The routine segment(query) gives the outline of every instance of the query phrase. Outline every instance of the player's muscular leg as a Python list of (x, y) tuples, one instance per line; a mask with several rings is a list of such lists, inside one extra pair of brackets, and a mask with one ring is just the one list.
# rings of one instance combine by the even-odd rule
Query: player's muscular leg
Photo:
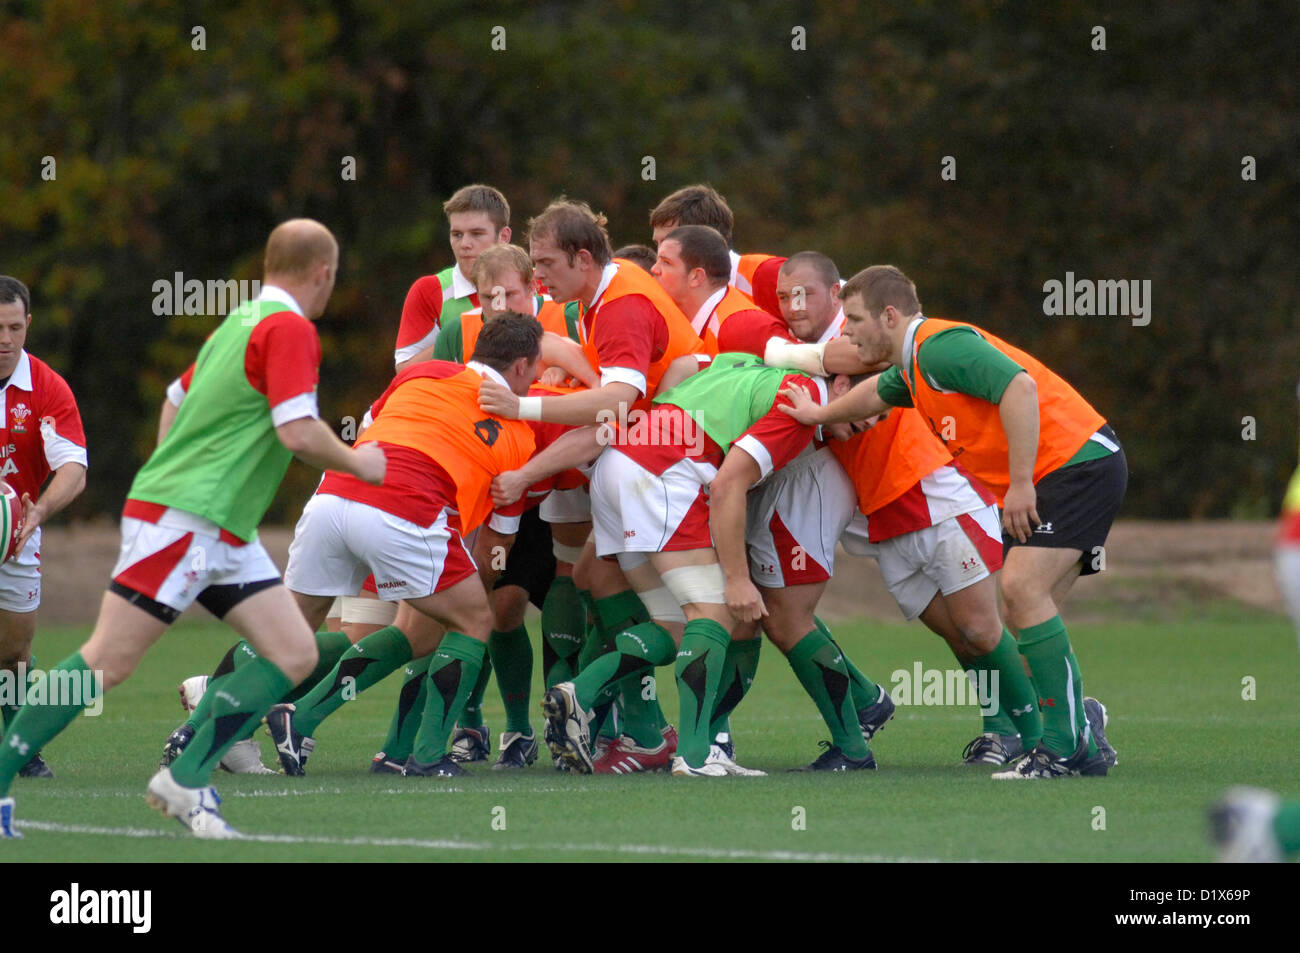
[(986, 655), (995, 650), (1002, 637), (1003, 627), (997, 604), (997, 585), (992, 575), (970, 586), (946, 596), (941, 593), (935, 597), (944, 602), (951, 622), (961, 640), (961, 651), (954, 645), (954, 653), (961, 659)]
[(446, 589), (422, 598), (406, 600), (414, 608), (438, 621), (448, 630), (459, 632), (479, 642), (487, 643), (492, 626), (492, 616), (487, 595), (478, 574), (474, 574)]
[(393, 623), (403, 634), (411, 645), (412, 659), (419, 659), (430, 654), (438, 647), (446, 630), (440, 623), (406, 601), (401, 601), (398, 605), (398, 611)]
[(35, 632), (36, 611), (21, 613), (0, 610), (0, 669), (14, 671), (19, 663), (30, 665), (30, 651)]
[(573, 576), (576, 587), (589, 591), (594, 599), (606, 598), (631, 587), (616, 562), (596, 557), (594, 541), (587, 541), (584, 546), (583, 555), (575, 566)]
[[(664, 587), (664, 583), (651, 562), (648, 560), (623, 572), (620, 568), (620, 575), (625, 581), (625, 588), (631, 587), (638, 595)], [(683, 622), (655, 617), (654, 621), (668, 632), (676, 645), (680, 646), (685, 626)]]
[(815, 628), (814, 611), (826, 587), (826, 582), (789, 586), (781, 589), (759, 587), (769, 614), (763, 621), (763, 629), (773, 643), (784, 653), (789, 653), (800, 640)]
[[(654, 553), (650, 554), (650, 564), (662, 580), (664, 574), (680, 568), (717, 566), (717, 554), (710, 548), (671, 552)], [(688, 622), (698, 619), (709, 619), (720, 624), (730, 633), (736, 625), (736, 621), (722, 600), (722, 595), (719, 591), (717, 603), (705, 601), (684, 601), (681, 606)]]
[(492, 590), (490, 597), (495, 629), (500, 632), (511, 632), (523, 624), (529, 600), (528, 591), (520, 586), (508, 585)]
[(102, 672), (104, 691), (110, 689), (123, 681), (129, 676), (145, 653), (166, 631), (166, 624), (115, 593), (107, 592), (103, 599), (96, 624), (89, 639), (81, 648), (82, 659), (92, 671)]
[(919, 618), (932, 632), (944, 639), (955, 656), (963, 663), (969, 663), (972, 654), (968, 647), (966, 639), (953, 620), (942, 592), (937, 592)]
[(1057, 605), (1053, 598), (1054, 587), (1073, 573), (1077, 576), (1077, 564), (1082, 554), (1079, 549), (1015, 546), (1007, 553), (1001, 574), (1000, 587), (1005, 604), (1008, 622), (1019, 630), (1046, 622), (1059, 614)]
[[(239, 603), (227, 612), (223, 620), (251, 644), (259, 656), (271, 662), (297, 685), (310, 675), (318, 660), (319, 654), (310, 618), (305, 618), (302, 605), (284, 585), (276, 585), (260, 591)], [(307, 597), (318, 600), (316, 623), (322, 622), (333, 597)]]
[(315, 632), (325, 620), (334, 597), (310, 595), (298, 592), (292, 592), (292, 597), (311, 631)]

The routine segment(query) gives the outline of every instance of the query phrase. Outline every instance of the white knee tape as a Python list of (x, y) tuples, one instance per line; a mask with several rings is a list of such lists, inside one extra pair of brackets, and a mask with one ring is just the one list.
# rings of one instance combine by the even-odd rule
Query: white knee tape
[(644, 552), (621, 552), (616, 554), (617, 561), (620, 568), (624, 573), (636, 569), (649, 561), (649, 555)]
[(662, 586), (645, 592), (637, 593), (652, 618), (658, 621), (686, 623), (686, 618), (677, 600), (668, 588)]
[(575, 564), (579, 561), (584, 547), (580, 546), (572, 546), (561, 543), (557, 540), (553, 540), (552, 547), (555, 558), (559, 561)]
[(362, 624), (391, 625), (397, 614), (397, 601), (386, 602), (375, 599), (356, 597), (344, 597), (341, 615), (344, 623)]
[(725, 577), (718, 563), (706, 565), (680, 567), (661, 574), (664, 583), (680, 604), (725, 604)]
[(341, 617), (342, 611), (343, 597), (336, 597), (332, 603), (327, 613), (327, 618), (336, 618)]

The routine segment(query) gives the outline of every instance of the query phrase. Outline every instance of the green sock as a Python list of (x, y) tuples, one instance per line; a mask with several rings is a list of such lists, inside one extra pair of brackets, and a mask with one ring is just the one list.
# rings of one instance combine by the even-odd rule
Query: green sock
[[(646, 698), (645, 673), (628, 677), (623, 680), (621, 733), (630, 736), (640, 747), (655, 748), (663, 741), (662, 727), (664, 722), (657, 698)], [(653, 668), (648, 675), (653, 680)]]
[(381, 750), (389, 760), (403, 762), (408, 759), (413, 749), (415, 739), (426, 702), (428, 685), (427, 672), (433, 655), (427, 655), (412, 662), (404, 668), (404, 679), (387, 736)]
[(571, 577), (556, 576), (548, 590), (541, 611), (543, 681), (548, 689), (561, 682), (572, 680), (577, 673), (577, 658), (585, 642), (586, 606)]
[(506, 713), (505, 731), (532, 735), (532, 729), (529, 717), (529, 706), (533, 667), (533, 651), (526, 625), (522, 625), (509, 632), (492, 631), (488, 644), (492, 665), (495, 670)]
[(289, 692), (284, 700), (295, 703), (311, 691), (334, 667), (339, 661), (344, 653), (352, 647), (352, 643), (344, 632), (317, 632), (315, 636), (318, 649), (318, 661), (314, 669), (304, 681)]
[[(847, 654), (841, 648), (841, 654), (850, 679), (850, 686), (855, 711), (859, 711), (876, 703), (879, 699), (881, 688), (857, 668)], [(814, 616), (814, 623), (817, 630), (839, 648), (830, 630), (820, 618)]]
[[(79, 713), (103, 693), (98, 680), (78, 651), (60, 663), (43, 678), (33, 683), (25, 704), (11, 720), (0, 748), (0, 797), (7, 796), (13, 780), (24, 765), (50, 741), (66, 728)], [(43, 685), (67, 684), (81, 695), (80, 704), (49, 705)], [(58, 682), (52, 681), (59, 672), (72, 673), (72, 680), (60, 674)]]
[(1080, 685), (1076, 686), (1077, 663), (1074, 659), (1065, 625), (1058, 614), (1044, 623), (1020, 629), (1019, 651), (1029, 663), (1035, 685), (1041, 694), (1042, 744), (1058, 756), (1069, 757), (1074, 754), (1078, 743), (1079, 724), (1073, 713), (1083, 718), (1082, 694)]
[(849, 758), (860, 759), (867, 757), (868, 751), (857, 716), (844, 654), (835, 643), (815, 628), (796, 644), (787, 655), (787, 659), (796, 676), (820, 712), (832, 736), (832, 743), (840, 748)]
[[(1003, 735), (1014, 735), (1018, 733), (1016, 725), (1010, 716), (1008, 708), (1004, 705), (999, 705), (993, 714), (982, 714), (982, 732)], [(982, 665), (975, 661), (966, 662), (958, 659), (964, 671), (968, 674), (972, 687), (979, 691), (978, 678), (983, 673), (985, 687), (991, 686), (991, 672), (997, 670), (995, 665), (986, 664)], [(1037, 709), (1036, 698), (1033, 706)], [(983, 705), (981, 711), (985, 710)], [(1039, 731), (1041, 738), (1041, 727)]]
[(427, 764), (441, 761), (446, 755), (448, 737), (462, 710), (470, 690), (477, 678), (485, 656), (485, 644), (458, 632), (448, 631), (431, 657), (427, 679), (430, 686), (419, 730), (415, 739), (412, 754), (416, 761)]
[(730, 642), (727, 649), (717, 702), (711, 719), (710, 734), (712, 739), (722, 732), (730, 732), (729, 717), (748, 691), (753, 682), (757, 670), (762, 642), (761, 636), (756, 638)]
[[(15, 704), (0, 705), (0, 734), (3, 734), (3, 728), (7, 727), (18, 712), (20, 707)], [(36, 654), (31, 653), (26, 664), (26, 684), (29, 689), (33, 681), (32, 674), (36, 668)], [(18, 674), (15, 670), (14, 674), (15, 680)]]
[(293, 681), (269, 660), (258, 658), (226, 676), (223, 690), (215, 692), (210, 717), (204, 722), (180, 756), (171, 764), (171, 774), (178, 784), (192, 788), (205, 787), (221, 759), (251, 721), (255, 726), (266, 714), (293, 686)]
[(622, 681), (632, 676), (637, 677), (635, 695), (640, 696), (639, 677), (659, 665), (666, 665), (672, 662), (675, 650), (672, 638), (665, 629), (653, 622), (643, 622), (618, 633), (614, 639), (615, 649), (594, 660), (574, 679), (575, 693), (579, 703), (585, 710), (610, 699), (616, 694)]
[(328, 674), (298, 702), (293, 718), (293, 728), (307, 736), (313, 736), (322, 721), (346, 702), (357, 697), (361, 692), (379, 682), (412, 658), (410, 644), (400, 629), (391, 625), (374, 632), (348, 648)]
[(679, 739), (677, 753), (692, 767), (701, 767), (708, 755), (712, 737), (709, 731), (730, 638), (726, 629), (717, 622), (707, 619), (698, 619), (687, 622), (681, 646), (676, 658), (675, 669), (680, 702)]
[[(996, 698), (995, 714), (985, 716), (985, 732), (995, 731), (999, 734), (1019, 733), (1025, 750), (1031, 750), (1043, 737), (1043, 724), (1038, 705), (1038, 694), (1025, 671), (1015, 638), (1004, 627), (997, 647), (988, 655), (974, 657), (966, 671), (984, 672), (984, 687)], [(996, 692), (991, 692), (994, 685), (992, 672), (997, 672)]]
[(482, 711), (482, 704), (488, 681), (492, 673), (492, 664), (490, 656), (485, 653), (478, 676), (471, 688), (458, 722), (459, 727), (467, 727), (476, 728), (485, 726)]
[(1300, 852), (1300, 800), (1291, 799), (1282, 802), (1273, 823), (1274, 832), (1284, 853), (1289, 854)]

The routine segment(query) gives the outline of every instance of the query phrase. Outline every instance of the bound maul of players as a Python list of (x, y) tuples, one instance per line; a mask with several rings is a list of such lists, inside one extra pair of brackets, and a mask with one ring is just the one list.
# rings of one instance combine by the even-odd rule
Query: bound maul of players
[[(1081, 672), (1057, 606), (1077, 576), (1090, 573), (1124, 495), (1128, 466), (1113, 430), (1072, 387), (1027, 353), (975, 326), (924, 316), (914, 283), (894, 266), (869, 266), (845, 282), (825, 254), (739, 255), (731, 250), (732, 212), (714, 189), (696, 185), (671, 194), (650, 214), (655, 246), (613, 250), (602, 218), (582, 203), (558, 199), (527, 223), (527, 249), (510, 244), (509, 207), (498, 190), (475, 184), (445, 202), (456, 266), (416, 281), (405, 302), (395, 355), (398, 374), (370, 408), (351, 448), (317, 418), (318, 343), (313, 327), (332, 291), (339, 248), (323, 225), (299, 219), (277, 226), (268, 242), (262, 295), (227, 316), (164, 401), (159, 445), (135, 480), (123, 512), (123, 547), (91, 639), (59, 668), (103, 672), (104, 691), (122, 681), (180, 612), (197, 600), (243, 636), (213, 671), (180, 686), (190, 718), (169, 737), (147, 799), (201, 836), (232, 837), (209, 781), (214, 768), (267, 773), (251, 733), (265, 719), (286, 774), (302, 774), (325, 718), (398, 669), (405, 672), (389, 731), (371, 771), (452, 778), (491, 754), (481, 704), (494, 669), (507, 716), (494, 769), (527, 768), (539, 755), (530, 699), (534, 660), (524, 617), (529, 601), (541, 609), (544, 737), (558, 769), (619, 774), (666, 769), (685, 779), (762, 775), (738, 763), (730, 725), (754, 680), (763, 633), (784, 655), (827, 727), (826, 750), (802, 771), (875, 769), (869, 744), (895, 713), (891, 697), (847, 657), (815, 610), (834, 569), (835, 546), (874, 556), (902, 612), (940, 634), (972, 679), (998, 688), (962, 761), (998, 767), (997, 780), (1103, 776), (1116, 761), (1103, 705), (1083, 693)], [(283, 584), (255, 532), (293, 454), (326, 472), (296, 527)], [(16, 835), (9, 785), (24, 763), (75, 717), (77, 706), (27, 706), (10, 723), (0, 758), (3, 830)], [(676, 726), (669, 725), (653, 691), (656, 667), (672, 665), (681, 704)]]

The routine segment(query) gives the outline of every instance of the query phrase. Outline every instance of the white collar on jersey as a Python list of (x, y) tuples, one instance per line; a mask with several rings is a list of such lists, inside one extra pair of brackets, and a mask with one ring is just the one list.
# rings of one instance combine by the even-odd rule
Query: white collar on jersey
[(729, 289), (730, 285), (723, 285), (704, 302), (691, 320), (691, 324), (697, 335), (702, 336), (706, 329), (710, 324), (710, 319), (713, 313), (719, 305)]
[(733, 286), (739, 287), (743, 291), (749, 292), (751, 289), (747, 280), (741, 286), (742, 277), (739, 271), (741, 256), (733, 250), (729, 250), (728, 252), (731, 263), (731, 277), (729, 283)]
[(470, 361), (466, 363), (466, 367), (473, 370), (481, 376), (485, 377), (509, 389), (509, 385), (501, 373), (487, 365), (476, 361)]
[(902, 352), (904, 363), (901, 370), (914, 385), (912, 377), (912, 367), (914, 358), (915, 336), (920, 323), (924, 320), (924, 315), (918, 315), (909, 325), (904, 337)]
[(461, 271), (459, 264), (452, 266), (452, 290), (451, 298), (466, 298), (477, 293), (477, 288)]
[(11, 386), (30, 392), (33, 390), (30, 359), (26, 350), (22, 349), (17, 363), (13, 372), (0, 392)]
[(587, 306), (585, 310), (589, 311), (595, 308), (601, 297), (618, 271), (620, 266), (612, 261), (603, 268), (600, 281), (591, 302)]
[(820, 344), (828, 342), (840, 336), (844, 327), (845, 319), (845, 314), (843, 308), (841, 307), (826, 329), (817, 341), (811, 343)]
[(256, 300), (270, 301), (284, 305), (300, 316), (305, 316), (296, 299), (282, 288), (272, 285), (262, 285), (261, 291)]

